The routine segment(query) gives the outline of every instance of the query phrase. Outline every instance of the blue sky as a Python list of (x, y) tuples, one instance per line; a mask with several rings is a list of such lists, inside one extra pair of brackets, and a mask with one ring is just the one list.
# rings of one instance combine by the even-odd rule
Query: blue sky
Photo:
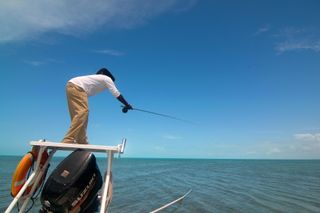
[(65, 93), (65, 84), (72, 77), (94, 73), (101, 67), (107, 67), (115, 75), (117, 87), (130, 103), (135, 107), (176, 116), (197, 123), (192, 125), (135, 111), (125, 114), (121, 113), (120, 103), (107, 91), (89, 99), (90, 113), (88, 132), (90, 144), (116, 145), (124, 137), (129, 139), (125, 157), (225, 158), (308, 159), (320, 158), (320, 101), (319, 97), (320, 63), (320, 2), (308, 0), (259, 1), (167, 0), (162, 1), (148, 0), (118, 0), (114, 1), (88, 0), (79, 2), (75, 0), (46, 2), (38, 0), (26, 1), (5, 1), (0, 3), (0, 59), (2, 102), (1, 106), (0, 137), (2, 145), (0, 155), (21, 155), (30, 149), (28, 141), (45, 138), (51, 141), (60, 141), (70, 125)]

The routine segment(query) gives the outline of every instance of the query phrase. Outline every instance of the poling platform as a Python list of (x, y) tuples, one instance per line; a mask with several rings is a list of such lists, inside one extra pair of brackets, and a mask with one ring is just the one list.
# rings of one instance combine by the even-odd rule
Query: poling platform
[[(85, 144), (69, 144), (52, 142), (43, 140), (37, 141), (31, 141), (30, 144), (32, 147), (39, 148), (38, 156), (34, 170), (30, 175), (25, 183), (19, 192), (14, 198), (7, 209), (6, 209), (5, 213), (10, 213), (14, 208), (16, 204), (20, 201), (22, 205), (19, 212), (23, 213), (26, 209), (29, 202), (38, 184), (42, 178), (45, 173), (52, 158), (56, 151), (61, 150), (69, 151), (73, 151), (79, 149), (94, 152), (106, 153), (107, 157), (107, 167), (104, 179), (104, 183), (102, 187), (102, 197), (100, 209), (100, 213), (104, 213), (107, 212), (110, 202), (112, 198), (112, 194), (107, 194), (109, 193), (108, 189), (112, 186), (112, 175), (111, 177), (112, 169), (112, 160), (115, 153), (122, 154), (123, 155), (126, 143), (126, 139), (123, 139), (121, 144), (114, 146), (108, 146)], [(40, 164), (42, 153), (49, 150), (49, 156), (46, 162), (41, 166)], [(26, 190), (30, 183), (33, 183), (33, 187), (28, 195), (24, 196)]]

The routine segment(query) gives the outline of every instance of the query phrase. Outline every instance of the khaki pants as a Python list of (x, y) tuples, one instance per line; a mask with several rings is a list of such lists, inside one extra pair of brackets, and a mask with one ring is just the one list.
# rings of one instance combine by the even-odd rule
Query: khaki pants
[(89, 112), (88, 105), (88, 97), (85, 91), (80, 87), (70, 82), (67, 83), (66, 90), (68, 103), (70, 118), (71, 116), (71, 123), (70, 127), (63, 140), (61, 141), (64, 143), (73, 143), (75, 142), (81, 144), (87, 144), (87, 138), (86, 133), (88, 121), (88, 116)]

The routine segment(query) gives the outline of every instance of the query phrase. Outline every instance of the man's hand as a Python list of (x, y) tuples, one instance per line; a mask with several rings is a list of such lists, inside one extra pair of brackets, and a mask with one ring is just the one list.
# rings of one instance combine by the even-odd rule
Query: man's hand
[(128, 111), (128, 110), (132, 110), (133, 109), (131, 105), (129, 104), (127, 105), (122, 108), (122, 112), (125, 113), (129, 112)]
[(132, 110), (133, 109), (131, 105), (126, 101), (122, 95), (120, 95), (116, 98), (123, 104), (124, 104), (124, 106), (122, 110), (123, 113), (125, 113), (129, 110)]

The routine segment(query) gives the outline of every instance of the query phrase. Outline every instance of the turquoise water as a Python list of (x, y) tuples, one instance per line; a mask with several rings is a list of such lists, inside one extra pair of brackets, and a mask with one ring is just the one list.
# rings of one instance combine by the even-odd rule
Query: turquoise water
[[(162, 212), (174, 212), (178, 213), (187, 212), (242, 212), (246, 213), (267, 212), (309, 212), (320, 213), (320, 160), (193, 160), (171, 159), (123, 159), (114, 159), (113, 172), (114, 176), (114, 189), (113, 198), (109, 212), (149, 212), (181, 196), (190, 189), (194, 190), (185, 199), (182, 204), (177, 204)], [(9, 194), (11, 175), (21, 157), (0, 157), (0, 213), (5, 210), (12, 198)], [(98, 160), (100, 169), (103, 174), (106, 164), (103, 159)], [(51, 164), (51, 170), (55, 167), (61, 159), (56, 157)], [(38, 202), (31, 212), (37, 212), (40, 206)]]

